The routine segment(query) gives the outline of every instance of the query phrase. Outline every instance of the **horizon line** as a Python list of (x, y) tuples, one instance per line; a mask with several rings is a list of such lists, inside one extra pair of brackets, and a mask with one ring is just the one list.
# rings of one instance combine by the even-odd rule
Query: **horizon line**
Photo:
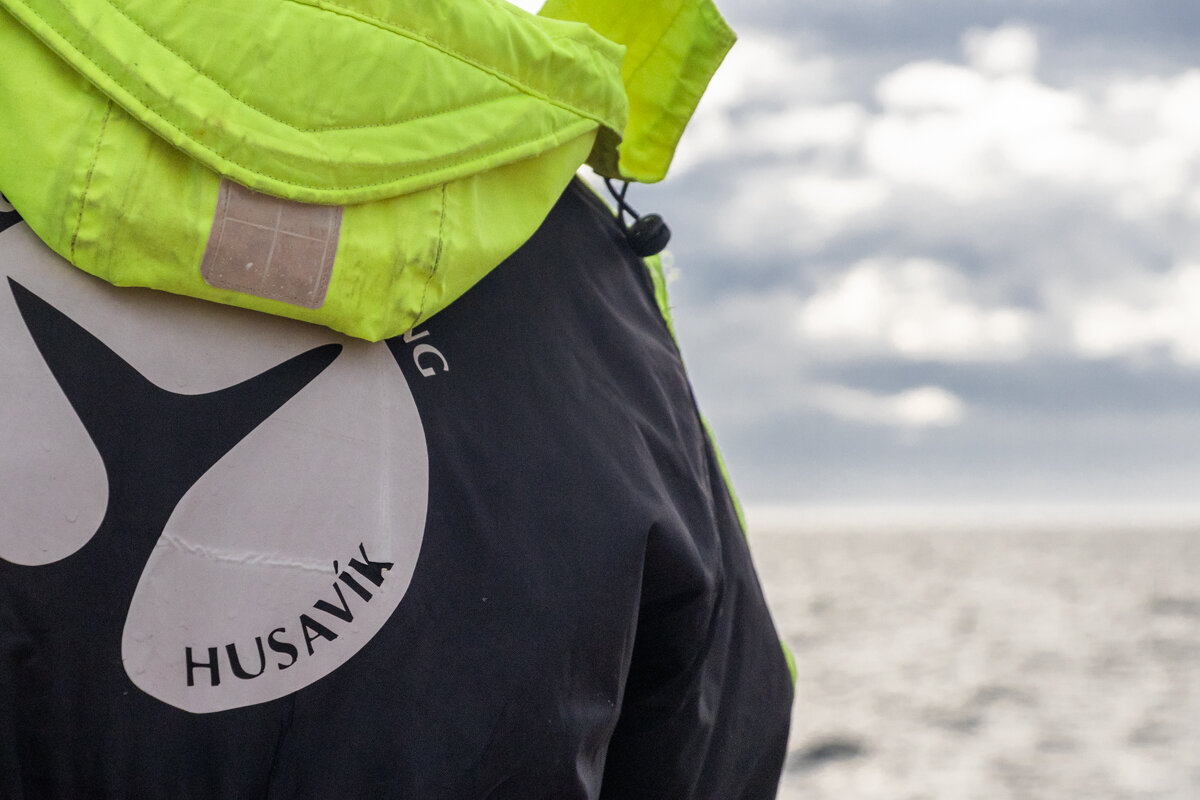
[(790, 532), (819, 532), (848, 529), (959, 529), (980, 530), (1019, 527), (1051, 526), (1059, 528), (1124, 529), (1140, 527), (1200, 529), (1200, 502), (1181, 503), (1163, 502), (1056, 502), (1040, 501), (1018, 502), (950, 502), (939, 503), (920, 502), (908, 503), (751, 503), (744, 506), (748, 535)]

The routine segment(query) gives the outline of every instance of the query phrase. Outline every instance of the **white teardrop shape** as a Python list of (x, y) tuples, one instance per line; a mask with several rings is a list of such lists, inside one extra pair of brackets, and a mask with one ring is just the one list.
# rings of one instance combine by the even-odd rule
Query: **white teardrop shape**
[[(122, 655), (128, 675), (144, 691), (169, 704), (196, 713), (219, 711), (277, 699), (305, 687), (341, 666), (378, 632), (399, 604), (412, 578), (424, 530), (428, 492), (428, 461), (421, 420), (402, 374), (384, 344), (349, 343), (334, 364), (226, 455), (189, 490), (170, 517), (138, 584), (123, 634)], [(392, 568), (378, 574), (371, 562), (391, 562)], [(231, 647), (244, 677), (235, 675)], [(323, 600), (334, 613), (313, 606)]]
[[(109, 492), (105, 467), (87, 432), (39, 352), (24, 323), (6, 279), (0, 281), (0, 359), (0, 559), (27, 566), (50, 564), (74, 553), (93, 536), (104, 517)], [(47, 270), (62, 270), (65, 264), (34, 237), (23, 223), (0, 233), (0, 276), (11, 276), (23, 284), (44, 276)]]

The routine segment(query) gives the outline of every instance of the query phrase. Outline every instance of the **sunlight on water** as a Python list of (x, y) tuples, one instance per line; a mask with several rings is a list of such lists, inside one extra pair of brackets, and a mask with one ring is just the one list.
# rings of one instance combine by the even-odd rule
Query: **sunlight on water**
[(1014, 800), (1159, 798), (1194, 800), (1200, 792), (1200, 571), (1200, 525), (1179, 514), (1160, 514), (1156, 524), (1130, 524), (1118, 514), (1061, 515), (1044, 523), (1026, 517), (1005, 525), (996, 515), (972, 526), (969, 515), (943, 514), (876, 515), (833, 514), (792, 517), (790, 530), (760, 512), (751, 517), (751, 542), (778, 628), (796, 656), (798, 679), (792, 734), (780, 798)]

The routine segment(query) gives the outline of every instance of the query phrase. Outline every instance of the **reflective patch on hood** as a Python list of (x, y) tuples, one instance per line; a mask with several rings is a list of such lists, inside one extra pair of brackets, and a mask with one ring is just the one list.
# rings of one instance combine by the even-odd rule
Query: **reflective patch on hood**
[(333, 267), (342, 220), (342, 207), (303, 204), (255, 192), (222, 178), (209, 240), (200, 267), (204, 281), (215, 288), (232, 290), (309, 309), (319, 309), (324, 303)]

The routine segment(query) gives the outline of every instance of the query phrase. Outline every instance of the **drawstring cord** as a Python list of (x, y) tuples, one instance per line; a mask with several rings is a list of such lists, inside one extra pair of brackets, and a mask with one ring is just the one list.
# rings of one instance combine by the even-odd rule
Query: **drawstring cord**
[(625, 200), (630, 185), (630, 181), (624, 181), (619, 191), (614, 187), (612, 179), (605, 177), (604, 183), (618, 205), (618, 221), (623, 231), (629, 231), (624, 216), (627, 211), (636, 223), (640, 216)]
[[(658, 214), (649, 214), (643, 217), (625, 200), (631, 183), (625, 180), (620, 189), (615, 188), (611, 179), (604, 177), (605, 185), (617, 204), (617, 221), (629, 244), (635, 253), (643, 258), (656, 255), (666, 248), (671, 236), (670, 229)], [(625, 213), (630, 213), (632, 224), (626, 224)]]

